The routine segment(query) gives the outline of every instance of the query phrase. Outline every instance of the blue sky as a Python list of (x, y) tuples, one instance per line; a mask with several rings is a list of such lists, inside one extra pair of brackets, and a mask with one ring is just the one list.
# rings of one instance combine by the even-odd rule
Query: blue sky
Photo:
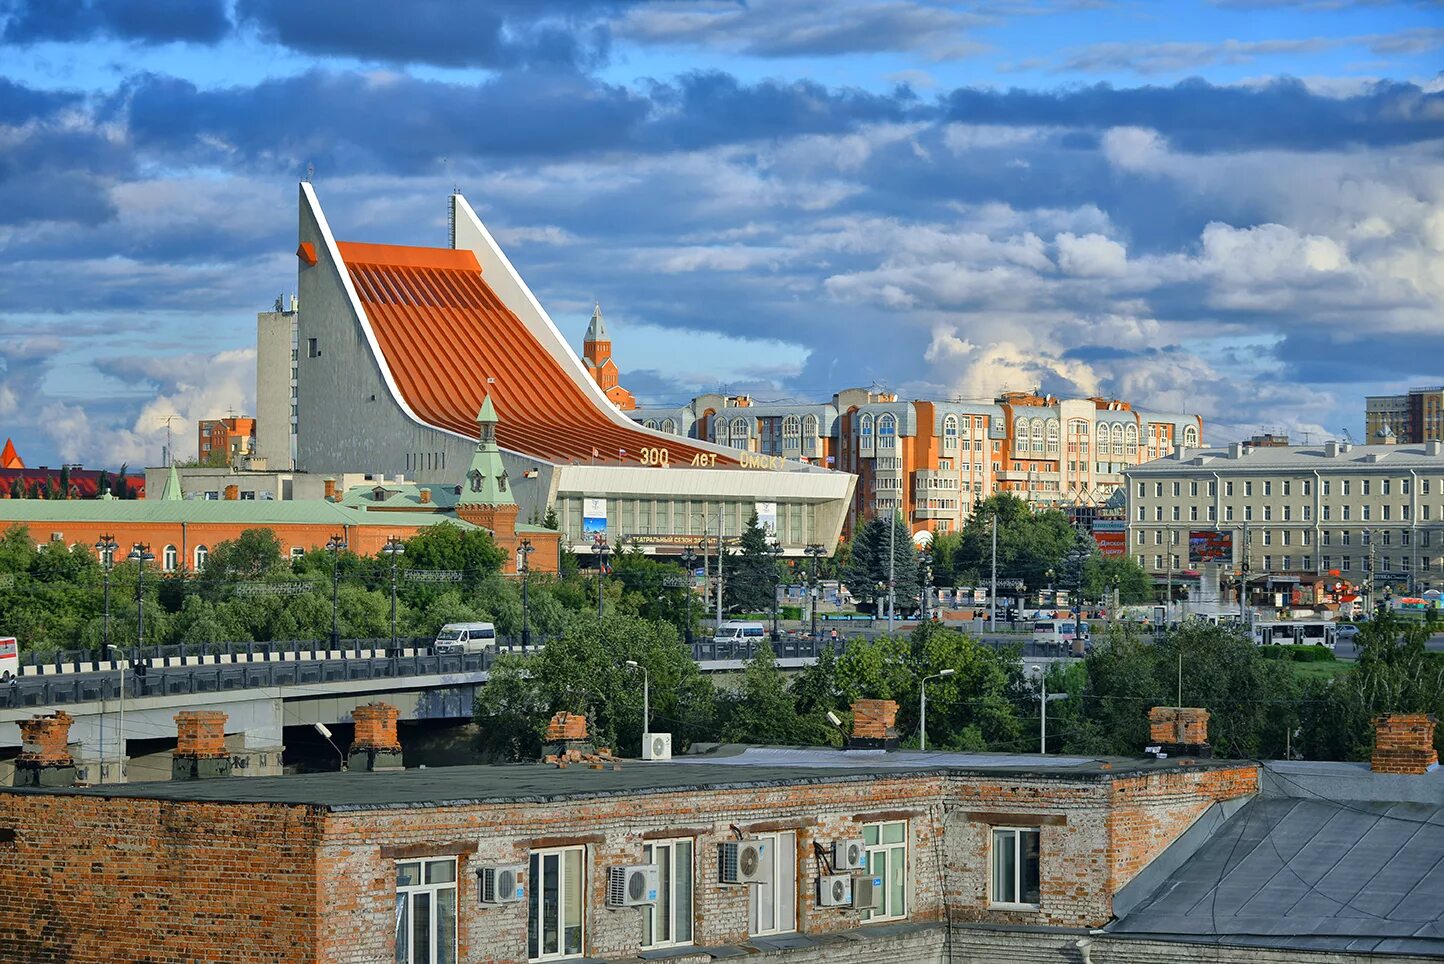
[(168, 415), (187, 454), (195, 420), (252, 408), (254, 314), (294, 287), (295, 183), (308, 166), (339, 237), (393, 243), (444, 244), (446, 192), (460, 186), (559, 323), (579, 341), (594, 300), (602, 302), (625, 384), (646, 404), (680, 404), (698, 390), (746, 391), (761, 399), (818, 398), (847, 386), (877, 383), (912, 396), (984, 399), (1005, 388), (1116, 395), (1146, 408), (1203, 413), (1214, 442), (1266, 428), (1315, 437), (1362, 429), (1363, 395), (1444, 380), (1437, 359), (1444, 336), (1444, 6), (1436, 2), (1196, 0), (1192, 2), (848, 0), (309, 0), (0, 0), (0, 426), (30, 462), (157, 463)]

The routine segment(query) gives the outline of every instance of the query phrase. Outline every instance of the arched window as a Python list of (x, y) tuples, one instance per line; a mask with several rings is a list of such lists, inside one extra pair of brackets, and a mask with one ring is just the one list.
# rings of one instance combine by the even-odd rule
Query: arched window
[(890, 413), (879, 416), (877, 423), (877, 429), (879, 445), (891, 445), (895, 442), (896, 434), (896, 416)]
[(810, 439), (815, 439), (819, 433), (819, 421), (815, 415), (809, 414), (802, 419), (802, 429), (805, 436)]
[[(1055, 419), (1049, 419), (1046, 426), (1047, 440), (1046, 453), (1052, 455), (1058, 454), (1059, 440), (1059, 422)], [(1035, 443), (1037, 436), (1037, 431), (1035, 427)]]
[(173, 545), (166, 545), (163, 551), (163, 571), (168, 572), (172, 572), (176, 571), (178, 560), (177, 548)]
[(193, 568), (195, 572), (200, 572), (204, 570), (208, 557), (208, 550), (206, 546), (202, 545), (198, 545), (194, 551)]
[(1130, 458), (1138, 456), (1138, 432), (1136, 424), (1128, 424), (1125, 428), (1126, 453)]
[(732, 427), (732, 444), (734, 447), (745, 448), (749, 445), (749, 426), (746, 418), (739, 416), (733, 420)]
[(710, 428), (713, 441), (723, 444), (727, 444), (728, 440), (728, 426), (726, 421), (720, 418), (714, 417), (711, 422)]
[(1042, 453), (1045, 451), (1044, 446), (1044, 420), (1040, 419), (1034, 419), (1031, 426), (1032, 442), (1032, 450), (1036, 453)]
[(666, 418), (661, 424), (661, 431), (668, 434), (677, 434), (676, 422), (670, 418)]
[(1110, 427), (1108, 423), (1099, 423), (1097, 431), (1097, 451), (1100, 456), (1106, 455), (1110, 441)]
[(1195, 426), (1189, 425), (1184, 428), (1183, 439), (1183, 444), (1188, 447), (1194, 447), (1198, 445), (1198, 433)]
[(1015, 419), (1014, 428), (1015, 444), (1014, 446), (1015, 452), (1025, 452), (1029, 450), (1030, 443), (1029, 439), (1030, 431), (1030, 423), (1028, 419), (1023, 417), (1019, 417)]
[(644, 422), (644, 427), (655, 430), (658, 427), (655, 419), (648, 418)]
[(956, 449), (958, 438), (958, 422), (956, 416), (952, 415), (947, 415), (944, 421), (944, 448), (950, 450)]
[(795, 415), (788, 415), (783, 418), (782, 429), (783, 437), (795, 439), (801, 436), (801, 420)]
[(873, 431), (873, 417), (869, 414), (863, 414), (859, 420), (859, 435), (863, 437), (865, 444), (870, 444)]
[(1119, 456), (1124, 455), (1125, 432), (1124, 425), (1115, 423), (1113, 426), (1112, 443), (1112, 454)]

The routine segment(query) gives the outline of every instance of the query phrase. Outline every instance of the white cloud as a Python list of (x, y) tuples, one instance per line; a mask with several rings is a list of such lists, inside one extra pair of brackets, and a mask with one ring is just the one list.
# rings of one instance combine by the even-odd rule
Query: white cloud
[(1070, 233), (1064, 233), (1056, 236), (1055, 243), (1058, 253), (1058, 265), (1066, 274), (1087, 277), (1120, 277), (1125, 273), (1127, 266), (1127, 252), (1123, 245), (1100, 234), (1092, 233), (1079, 237)]

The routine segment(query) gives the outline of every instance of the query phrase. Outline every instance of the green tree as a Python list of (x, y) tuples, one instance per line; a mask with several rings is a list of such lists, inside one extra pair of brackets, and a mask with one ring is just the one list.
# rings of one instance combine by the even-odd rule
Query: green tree
[(992, 521), (997, 517), (997, 570), (999, 578), (1022, 580), (1029, 591), (1048, 585), (1048, 571), (1052, 570), (1056, 576), (1062, 573), (1067, 554), (1076, 544), (1077, 534), (1065, 515), (1056, 510), (1033, 511), (1026, 502), (1009, 493), (998, 493), (978, 503), (963, 530), (952, 560), (953, 577), (961, 584), (982, 585), (991, 574), (992, 556)]
[(896, 606), (905, 610), (918, 580), (917, 554), (910, 529), (899, 513), (892, 513), (889, 518), (877, 517), (866, 522), (857, 532), (849, 545), (850, 555), (843, 573), (843, 582), (855, 597), (876, 603), (879, 613), (884, 606), (887, 595), (886, 586), (891, 572), (896, 589)]
[(769, 547), (765, 531), (761, 526), (757, 515), (753, 512), (740, 538), (740, 551), (730, 556), (724, 579), (724, 605), (731, 612), (771, 613), (777, 579), (777, 562)]
[(771, 745), (794, 745), (806, 742), (800, 724), (793, 696), (789, 691), (786, 679), (776, 664), (775, 656), (769, 644), (763, 642), (747, 663), (740, 688), (729, 701), (726, 710), (727, 718), (723, 728), (723, 737), (729, 742)]
[(1152, 584), (1147, 574), (1131, 556), (1107, 556), (1095, 551), (1088, 559), (1083, 570), (1083, 589), (1085, 598), (1111, 601), (1114, 588), (1118, 589), (1120, 604), (1125, 605), (1145, 602), (1152, 598)]
[(236, 539), (223, 541), (210, 548), (205, 571), (205, 581), (224, 587), (239, 581), (260, 579), (281, 572), (284, 567), (281, 543), (274, 531), (268, 528), (251, 528), (242, 531)]
[(60, 470), (58, 484), (58, 498), (63, 499), (69, 499), (71, 495), (71, 473), (68, 465), (63, 465)]

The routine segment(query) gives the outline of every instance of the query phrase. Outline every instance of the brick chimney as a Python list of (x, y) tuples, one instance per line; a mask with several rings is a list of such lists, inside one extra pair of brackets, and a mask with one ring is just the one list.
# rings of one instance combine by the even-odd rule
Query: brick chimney
[(396, 706), (382, 702), (375, 702), (355, 708), (351, 713), (355, 726), (355, 735), (349, 751), (348, 770), (391, 771), (403, 769), (402, 752), (398, 736), (399, 711)]
[(852, 703), (853, 725), (852, 735), (847, 742), (848, 749), (894, 749), (899, 744), (896, 723), (898, 704), (893, 700), (863, 699)]
[(1375, 745), (1371, 760), (1371, 768), (1374, 772), (1400, 774), (1424, 774), (1438, 766), (1438, 754), (1433, 744), (1436, 717), (1431, 714), (1384, 714), (1375, 719)]
[(323, 481), (323, 498), (327, 500), (333, 500), (336, 496), (336, 480), (333, 478), (328, 478)]
[(58, 787), (74, 785), (76, 778), (76, 769), (68, 748), (69, 731), (74, 718), (62, 710), (48, 715), (39, 715), (18, 724), (21, 735), (22, 749), (15, 762), (14, 785), (24, 787)]
[(1160, 753), (1171, 756), (1182, 755), (1203, 758), (1211, 758), (1213, 751), (1208, 742), (1208, 722), (1211, 714), (1203, 708), (1191, 707), (1161, 707), (1153, 707), (1149, 712), (1150, 736), (1150, 747), (1157, 746)]
[(423, 505), (427, 505), (431, 503), (432, 499), (432, 494), (430, 488), (419, 488), (419, 503)]
[(237, 501), (239, 498), (239, 489), (238, 485), (227, 485), (224, 489), (224, 500), (229, 501)]
[(548, 723), (544, 738), (543, 756), (553, 756), (564, 757), (571, 751), (585, 754), (592, 752), (593, 747), (589, 740), (587, 719), (584, 714), (562, 711), (554, 714)]
[(231, 756), (225, 744), (225, 725), (228, 715), (219, 711), (183, 711), (173, 716), (177, 726), (177, 745), (173, 755), (172, 780), (191, 780), (230, 776), (232, 767)]

